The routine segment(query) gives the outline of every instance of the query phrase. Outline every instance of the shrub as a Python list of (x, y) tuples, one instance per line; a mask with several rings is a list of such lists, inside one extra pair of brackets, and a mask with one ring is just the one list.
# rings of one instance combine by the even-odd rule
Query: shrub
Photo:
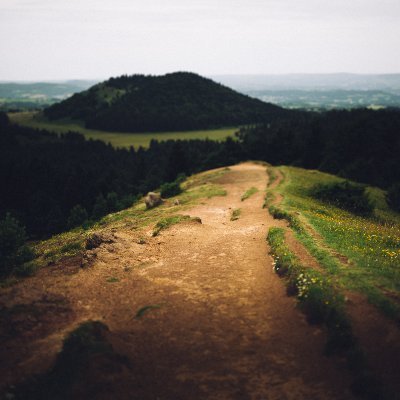
[(366, 216), (372, 214), (374, 208), (365, 191), (364, 186), (346, 181), (339, 181), (341, 182), (336, 182), (324, 184), (320, 184), (313, 187), (311, 191), (311, 195), (316, 198), (331, 204), (335, 206), (349, 211), (359, 215)]
[(103, 195), (104, 194), (101, 194), (97, 196), (95, 203), (93, 207), (92, 214), (93, 219), (97, 220), (107, 214), (108, 210), (108, 207), (107, 202)]
[(117, 211), (121, 209), (121, 205), (119, 201), (119, 199), (117, 193), (113, 192), (109, 192), (107, 195), (106, 199), (108, 212), (113, 212)]
[(175, 181), (176, 182), (180, 183), (179, 184), (184, 182), (185, 181), (187, 177), (186, 177), (185, 173), (182, 173), (178, 174), (178, 175)]
[(31, 261), (34, 257), (34, 253), (25, 243), (26, 239), (25, 228), (19, 224), (17, 220), (9, 214), (7, 214), (4, 219), (0, 221), (0, 276), (6, 276), (25, 263)]
[(392, 209), (398, 212), (400, 212), (400, 183), (395, 183), (397, 184), (392, 185), (389, 189), (386, 196), (388, 204)]
[(160, 191), (161, 193), (161, 197), (166, 198), (175, 196), (181, 193), (182, 191), (180, 184), (178, 180), (176, 180), (176, 181), (168, 183), (163, 183), (165, 184), (161, 185)]
[(71, 228), (82, 225), (83, 224), (88, 220), (88, 214), (85, 208), (84, 209), (81, 205), (77, 205), (71, 209), (70, 214), (68, 220), (68, 227)]

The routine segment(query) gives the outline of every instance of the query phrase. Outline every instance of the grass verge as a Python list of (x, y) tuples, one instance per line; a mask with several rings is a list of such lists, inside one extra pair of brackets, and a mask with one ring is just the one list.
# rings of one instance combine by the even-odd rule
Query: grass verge
[(309, 323), (318, 323), (326, 327), (328, 338), (325, 347), (325, 355), (342, 355), (346, 357), (348, 366), (352, 373), (353, 377), (352, 389), (355, 394), (368, 399), (385, 399), (381, 382), (371, 374), (362, 351), (359, 346), (353, 334), (350, 322), (345, 312), (344, 298), (331, 282), (330, 278), (325, 276), (314, 270), (301, 265), (297, 257), (289, 249), (285, 243), (285, 231), (281, 228), (270, 228), (267, 238), (271, 248), (271, 254), (274, 259), (274, 271), (286, 281), (288, 295), (295, 295), (302, 310), (305, 314)]
[(389, 209), (385, 201), (385, 193), (380, 189), (368, 187), (366, 191), (374, 205), (373, 217), (363, 217), (316, 199), (312, 195), (313, 187), (342, 180), (332, 175), (290, 167), (279, 167), (284, 171), (285, 181), (275, 190), (283, 196), (282, 204), (268, 207), (273, 217), (287, 220), (295, 232), (297, 238), (319, 262), (335, 279), (337, 285), (344, 289), (357, 291), (363, 294), (387, 316), (395, 320), (400, 320), (400, 272), (398, 265), (400, 258), (400, 216)]
[(258, 188), (252, 187), (246, 191), (241, 197), (241, 201), (244, 201), (249, 198), (260, 190), (256, 189)]
[(179, 223), (183, 221), (187, 221), (191, 219), (190, 216), (184, 215), (173, 215), (175, 216), (171, 216), (160, 219), (156, 224), (152, 234), (153, 237), (157, 236), (162, 230), (165, 230), (174, 225)]
[(297, 258), (289, 249), (285, 243), (284, 234), (284, 230), (280, 228), (271, 228), (267, 238), (271, 248), (271, 253), (274, 259), (274, 269), (279, 276), (286, 277), (288, 286), (288, 294), (297, 296), (301, 308), (305, 313), (310, 323), (322, 323), (326, 325), (328, 329), (329, 337), (326, 349), (326, 353), (330, 354), (346, 350), (354, 345), (354, 339), (351, 332), (351, 328), (344, 311), (344, 298), (332, 285), (330, 279), (319, 272), (312, 269), (302, 266)]

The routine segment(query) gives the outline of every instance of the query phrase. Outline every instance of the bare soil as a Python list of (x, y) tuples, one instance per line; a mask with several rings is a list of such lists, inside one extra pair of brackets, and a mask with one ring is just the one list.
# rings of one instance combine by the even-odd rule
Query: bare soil
[[(308, 325), (296, 305), (295, 299), (287, 297), (284, 283), (274, 274), (266, 238), (268, 229), (281, 223), (273, 219), (262, 207), (267, 178), (264, 167), (249, 162), (232, 167), (218, 182), (227, 190), (227, 196), (208, 199), (186, 212), (193, 217), (201, 217), (202, 223), (184, 222), (163, 231), (155, 238), (151, 237), (151, 228), (146, 233), (146, 243), (138, 244), (138, 233), (131, 231), (114, 232), (115, 242), (101, 246), (91, 267), (84, 269), (77, 268), (78, 260), (73, 264), (42, 269), (37, 275), (0, 292), (1, 315), (7, 324), (17, 327), (17, 331), (1, 330), (0, 377), (2, 385), (17, 383), (36, 373), (43, 373), (51, 366), (66, 334), (84, 320), (100, 320), (110, 328), (109, 338), (116, 352), (128, 358), (131, 363), (119, 374), (109, 374), (106, 367), (96, 369), (95, 379), (103, 382), (98, 391), (85, 392), (85, 382), (78, 383), (75, 399), (229, 399), (350, 399), (350, 378), (342, 362), (322, 356), (326, 333), (317, 327)], [(261, 191), (244, 201), (240, 200), (241, 195), (253, 185)], [(231, 211), (238, 208), (242, 211), (239, 220), (230, 221)]]

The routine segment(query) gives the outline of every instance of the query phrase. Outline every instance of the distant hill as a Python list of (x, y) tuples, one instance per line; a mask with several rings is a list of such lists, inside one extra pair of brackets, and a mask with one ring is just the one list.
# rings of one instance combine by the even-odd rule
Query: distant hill
[(244, 95), (211, 80), (192, 73), (184, 72), (179, 72), (158, 76), (132, 75), (109, 79), (44, 110), (45, 116), (52, 120), (57, 119), (74, 119), (84, 121), (87, 128), (124, 132), (163, 131), (169, 130), (173, 131), (202, 129), (249, 124), (257, 122), (268, 121), (288, 112), (281, 108)]

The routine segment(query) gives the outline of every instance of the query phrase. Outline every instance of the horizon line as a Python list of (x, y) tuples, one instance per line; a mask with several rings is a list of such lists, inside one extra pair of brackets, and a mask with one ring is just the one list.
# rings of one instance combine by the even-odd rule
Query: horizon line
[(370, 76), (381, 76), (400, 75), (400, 72), (386, 72), (370, 73), (348, 72), (299, 72), (277, 73), (220, 73), (204, 74), (192, 71), (181, 70), (177, 70), (172, 72), (158, 73), (145, 73), (141, 72), (127, 73), (123, 73), (115, 75), (110, 75), (107, 77), (97, 77), (93, 78), (79, 77), (57, 78), (46, 78), (14, 79), (0, 79), (0, 83), (56, 83), (72, 81), (101, 81), (106, 80), (112, 77), (116, 77), (126, 75), (137, 75), (160, 76), (177, 72), (191, 72), (206, 77), (231, 76), (277, 76), (275, 77), (284, 76), (300, 76), (298, 75), (309, 76), (318, 75), (318, 76), (341, 75)]

